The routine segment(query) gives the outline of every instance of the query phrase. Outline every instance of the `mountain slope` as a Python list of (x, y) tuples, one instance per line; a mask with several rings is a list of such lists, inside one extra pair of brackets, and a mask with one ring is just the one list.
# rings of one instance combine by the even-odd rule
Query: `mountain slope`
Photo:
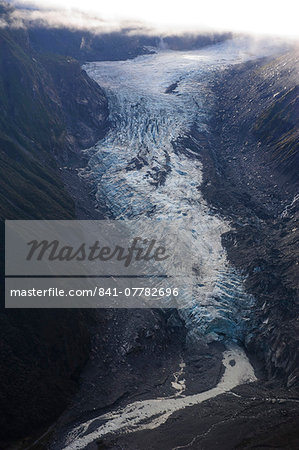
[(291, 180), (297, 181), (299, 165), (299, 145), (298, 141), (299, 133), (298, 128), (299, 106), (299, 86), (297, 85), (288, 89), (284, 89), (280, 92), (274, 94), (275, 98), (268, 108), (264, 111), (258, 119), (255, 125), (255, 130), (262, 142), (268, 146), (275, 168), (281, 172), (285, 173), (287, 177)]
[(298, 385), (298, 292), (298, 195), (299, 177), (298, 114), (298, 53), (291, 50), (278, 58), (237, 66), (222, 73), (213, 87), (218, 99), (215, 105), (215, 117), (211, 124), (213, 137), (208, 148), (203, 150), (206, 172), (202, 191), (209, 201), (232, 220), (234, 229), (222, 237), (232, 263), (246, 275), (246, 287), (257, 299), (246, 339), (247, 348), (263, 362), (269, 379), (279, 379), (289, 386)]
[[(80, 150), (93, 144), (105, 133), (108, 112), (106, 99), (101, 88), (93, 82), (73, 59), (37, 53), (33, 50), (27, 31), (23, 29), (0, 28), (0, 177), (1, 261), (1, 300), (4, 300), (4, 219), (71, 219), (76, 217), (74, 200), (67, 191), (59, 169), (60, 165), (80, 158)], [(0, 408), (2, 413), (0, 420), (0, 439), (16, 438), (29, 432), (33, 429), (53, 421), (65, 406), (76, 386), (76, 380), (87, 358), (89, 350), (89, 318), (84, 312), (65, 310), (8, 310), (0, 309)], [(0, 16), (7, 12), (6, 6), (1, 5)]]
[[(102, 136), (106, 127), (107, 103), (101, 88), (88, 77), (75, 60), (34, 53), (29, 44), (27, 33), (22, 30), (10, 31), (1, 28), (0, 33), (0, 105), (2, 113), (0, 119), (0, 150), (2, 177), (2, 206), (1, 217), (13, 218), (16, 213), (18, 218), (41, 217), (60, 218), (58, 217), (70, 218), (74, 215), (74, 206), (71, 199), (63, 191), (62, 183), (57, 175), (57, 160), (61, 161), (76, 157), (78, 150), (89, 146)], [(20, 41), (25, 43), (22, 47)]]

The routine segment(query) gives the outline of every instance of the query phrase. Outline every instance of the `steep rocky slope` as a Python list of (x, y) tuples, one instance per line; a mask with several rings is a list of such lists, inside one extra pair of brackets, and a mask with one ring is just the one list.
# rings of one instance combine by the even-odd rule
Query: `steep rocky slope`
[[(265, 363), (269, 378), (282, 378), (288, 387), (298, 383), (298, 328), (297, 323), (298, 303), (298, 194), (299, 152), (298, 143), (298, 88), (297, 84), (298, 55), (294, 50), (274, 60), (268, 60), (239, 66), (223, 72), (212, 87), (218, 99), (215, 105), (215, 116), (211, 124), (211, 133), (200, 151), (206, 167), (203, 191), (209, 201), (232, 220), (234, 230), (224, 235), (223, 239), (230, 259), (247, 276), (246, 287), (258, 299), (254, 315), (254, 324), (246, 338), (247, 348)], [(215, 182), (210, 183), (211, 176)]]
[[(72, 202), (60, 194), (62, 186), (57, 173), (55, 160), (61, 162), (75, 156), (77, 151), (90, 145), (102, 136), (106, 125), (107, 111), (107, 103), (101, 88), (89, 79), (77, 62), (69, 58), (58, 57), (36, 54), (32, 49), (26, 32), (22, 30), (9, 31), (5, 29), (0, 29), (1, 58), (0, 93), (1, 113), (0, 124), (2, 184), (1, 192), (2, 196), (1, 208), (8, 208), (2, 211), (2, 216), (8, 219), (17, 213), (19, 218), (33, 216), (49, 216), (53, 219), (59, 216), (71, 217), (73, 207)], [(13, 196), (13, 201), (8, 199), (10, 191)]]
[[(102, 90), (81, 69), (79, 63), (70, 58), (41, 55), (33, 50), (26, 30), (18, 29), (0, 28), (0, 204), (1, 232), (1, 304), (3, 300), (4, 244), (3, 230), (4, 219), (75, 219), (75, 202), (68, 193), (58, 168), (67, 161), (77, 159), (78, 150), (94, 143), (105, 131), (107, 124), (107, 102)], [(1, 411), (0, 428), (1, 439), (7, 439), (28, 433), (34, 428), (53, 420), (65, 406), (76, 386), (76, 380), (87, 358), (89, 349), (89, 320), (87, 315), (77, 311), (5, 310), (0, 310), (0, 407)], [(5, 14), (6, 8), (2, 6), (0, 13)]]
[(290, 183), (296, 183), (298, 175), (299, 160), (298, 147), (298, 128), (299, 106), (299, 87), (297, 85), (293, 87), (285, 87), (273, 95), (273, 101), (260, 116), (255, 124), (254, 129), (261, 142), (267, 146), (268, 150), (271, 154), (272, 164), (275, 170), (284, 175), (288, 179)]
[(46, 27), (40, 27), (32, 23), (29, 29), (30, 39), (35, 49), (66, 56), (71, 56), (81, 61), (122, 60), (133, 58), (141, 54), (148, 54), (153, 52), (152, 47), (160, 47), (181, 50), (200, 48), (222, 41), (230, 37), (230, 33), (218, 33), (202, 35), (167, 36), (161, 37), (156, 35), (144, 34), (141, 29), (139, 35), (136, 31), (132, 34), (130, 29), (125, 29), (120, 32), (116, 32), (96, 34), (86, 31), (63, 29), (53, 29)]

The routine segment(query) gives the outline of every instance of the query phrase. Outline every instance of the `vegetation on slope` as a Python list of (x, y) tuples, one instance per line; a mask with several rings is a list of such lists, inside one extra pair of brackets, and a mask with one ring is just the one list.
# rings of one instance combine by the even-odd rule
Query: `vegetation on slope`
[[(33, 50), (28, 33), (25, 29), (0, 28), (0, 199), (1, 301), (4, 297), (4, 219), (75, 219), (75, 204), (66, 190), (58, 167), (73, 158), (80, 158), (80, 150), (94, 144), (105, 132), (107, 113), (107, 102), (101, 88), (82, 71), (78, 62), (69, 58), (38, 53)], [(0, 312), (0, 433), (0, 439), (16, 438), (29, 433), (35, 428), (52, 422), (65, 406), (76, 385), (76, 380), (88, 354), (89, 345), (88, 322), (86, 314), (76, 310), (2, 310)], [(0, 17), (7, 12), (7, 7), (0, 3)]]

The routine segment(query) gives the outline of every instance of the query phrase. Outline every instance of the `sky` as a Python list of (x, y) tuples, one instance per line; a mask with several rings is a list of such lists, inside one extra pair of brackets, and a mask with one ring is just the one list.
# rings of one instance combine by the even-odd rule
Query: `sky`
[(75, 27), (101, 26), (116, 29), (124, 23), (142, 23), (149, 28), (163, 32), (177, 32), (224, 31), (243, 32), (261, 35), (270, 35), (295, 38), (299, 38), (298, 25), (299, 2), (295, 0), (171, 0), (52, 0), (10, 0), (10, 3), (38, 8), (38, 11), (22, 12), (28, 16), (46, 20), (52, 25), (68, 22)]

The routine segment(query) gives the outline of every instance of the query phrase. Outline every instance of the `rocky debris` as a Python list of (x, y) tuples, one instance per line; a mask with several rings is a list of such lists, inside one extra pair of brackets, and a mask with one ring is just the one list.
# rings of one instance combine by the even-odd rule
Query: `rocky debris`
[(190, 395), (205, 391), (215, 386), (223, 374), (222, 355), (224, 348), (223, 344), (214, 344), (208, 345), (198, 342), (197, 347), (188, 347), (185, 342), (186, 330), (176, 310), (115, 310), (99, 312), (98, 323), (95, 328), (91, 360), (82, 374), (82, 383), (81, 388), (68, 409), (61, 417), (52, 436), (50, 448), (54, 450), (61, 447), (64, 437), (78, 424), (116, 409), (124, 407), (136, 401), (177, 395), (175, 384), (178, 372), (183, 369), (183, 377), (186, 388), (183, 394)]
[[(264, 362), (269, 378), (282, 378), (288, 387), (298, 383), (298, 327), (296, 319), (298, 311), (298, 208), (296, 197), (298, 182), (298, 145), (292, 144), (292, 158), (283, 158), (284, 147), (277, 155), (277, 144), (284, 133), (295, 133), (297, 104), (296, 95), (296, 52), (291, 51), (277, 59), (261, 61), (233, 67), (220, 74), (212, 86), (217, 98), (215, 105), (215, 116), (211, 121), (207, 144), (198, 151), (204, 167), (204, 179), (200, 188), (211, 205), (232, 221), (233, 230), (223, 236), (223, 242), (227, 250), (230, 261), (246, 275), (246, 289), (253, 294), (257, 301), (248, 330), (246, 341), (247, 348)], [(277, 117), (282, 125), (277, 127)], [(274, 119), (266, 121), (266, 117)]]
[(165, 91), (166, 94), (170, 94), (175, 93), (176, 88), (177, 89), (179, 82), (178, 80), (177, 82), (173, 83), (168, 87), (167, 88)]
[(277, 396), (273, 397), (273, 390), (260, 384), (250, 385), (244, 385), (236, 388), (231, 392), (206, 401), (198, 405), (175, 412), (164, 424), (153, 430), (147, 430), (119, 436), (108, 436), (98, 441), (97, 446), (99, 450), (109, 449), (118, 450), (161, 450), (195, 449), (208, 450), (219, 448), (225, 450), (279, 447), (292, 450), (297, 448), (299, 443), (297, 430), (298, 424), (298, 401), (292, 397), (292, 392), (279, 391), (278, 385), (275, 391)]

